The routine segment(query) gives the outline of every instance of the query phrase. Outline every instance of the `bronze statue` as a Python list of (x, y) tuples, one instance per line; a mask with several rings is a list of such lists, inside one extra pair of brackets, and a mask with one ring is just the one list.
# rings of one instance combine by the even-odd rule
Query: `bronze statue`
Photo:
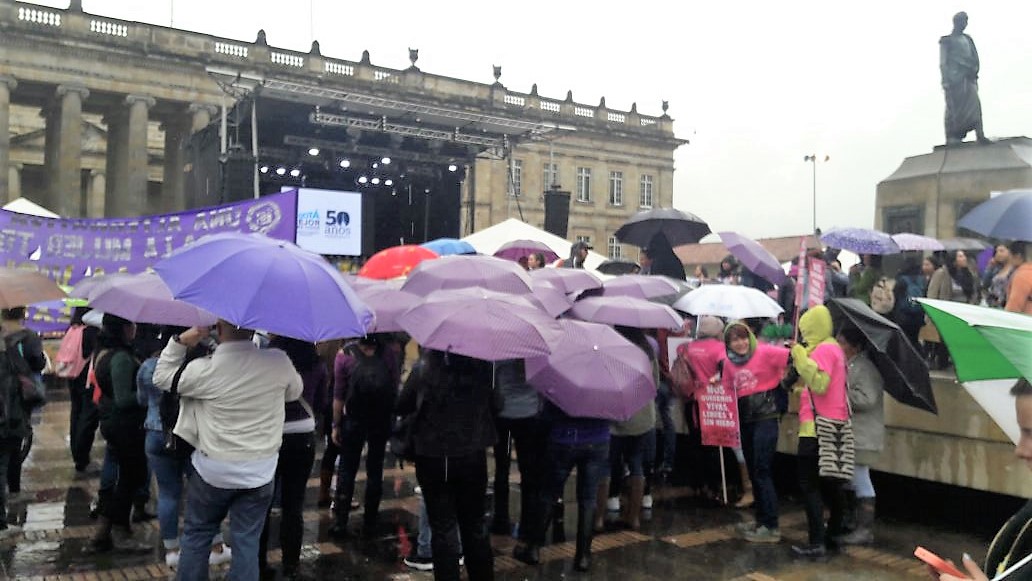
[(973, 130), (979, 143), (989, 143), (983, 134), (982, 116), (977, 83), (979, 68), (979, 59), (973, 39), (963, 32), (969, 22), (966, 12), (959, 12), (953, 18), (954, 27), (952, 33), (940, 38), (940, 67), (946, 103), (945, 118), (945, 131), (948, 145), (962, 142), (968, 133)]

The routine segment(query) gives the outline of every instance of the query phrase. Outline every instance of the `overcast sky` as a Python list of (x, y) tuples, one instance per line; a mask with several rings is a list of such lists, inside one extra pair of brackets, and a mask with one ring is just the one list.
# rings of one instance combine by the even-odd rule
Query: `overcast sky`
[[(419, 66), (423, 71), (492, 83), (492, 64), (503, 65), (502, 82), (512, 90), (526, 92), (536, 82), (541, 95), (562, 98), (572, 89), (575, 101), (594, 106), (605, 95), (608, 108), (626, 110), (636, 100), (640, 113), (659, 115), (661, 99), (669, 100), (676, 134), (692, 142), (676, 151), (675, 206), (705, 218), (714, 230), (737, 230), (757, 238), (810, 232), (812, 216), (811, 165), (802, 160), (807, 153), (829, 154), (830, 162), (817, 164), (818, 226), (873, 226), (876, 183), (892, 173), (906, 156), (925, 153), (943, 141), (943, 101), (938, 68), (938, 37), (950, 33), (952, 14), (967, 9), (981, 61), (980, 91), (986, 133), (991, 137), (1032, 135), (1032, 34), (1032, 2), (929, 0), (851, 2), (721, 2), (638, 0), (631, 2), (518, 1), (492, 4), (477, 0), (379, 2), (228, 0), (83, 0), (85, 12), (158, 24), (249, 41), (264, 27), (270, 45), (307, 52), (313, 38), (319, 40), (323, 55), (356, 61), (367, 48), (375, 65), (405, 69), (408, 47), (420, 49)], [(37, 3), (65, 8), (68, 0)]]

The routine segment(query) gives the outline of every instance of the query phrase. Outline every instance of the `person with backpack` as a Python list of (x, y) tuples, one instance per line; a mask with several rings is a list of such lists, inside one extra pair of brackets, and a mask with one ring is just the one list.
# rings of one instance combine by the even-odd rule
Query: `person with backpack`
[(375, 532), (382, 493), (383, 466), (387, 442), (391, 435), (394, 403), (397, 397), (399, 381), (393, 351), (387, 348), (383, 337), (373, 334), (348, 344), (338, 353), (335, 365), (333, 416), (333, 440), (340, 449), (335, 506), (334, 510), (335, 520), (329, 531), (332, 536), (339, 538), (347, 536), (348, 519), (354, 494), (354, 486), (363, 448), (367, 443), (365, 501), (363, 534), (370, 535)]
[(891, 318), (901, 329), (915, 347), (919, 347), (918, 338), (920, 329), (924, 323), (924, 311), (916, 299), (925, 297), (927, 289), (927, 282), (921, 271), (922, 264), (914, 257), (907, 257), (895, 278), (894, 295), (894, 305)]
[[(882, 259), (881, 255), (861, 254), (862, 262), (856, 270), (851, 270), (850, 277), (849, 296), (863, 301), (873, 308), (872, 301), (872, 294), (882, 278)], [(890, 292), (886, 298), (892, 297)]]
[(21, 376), (40, 373), (46, 364), (41, 341), (36, 333), (22, 326), (26, 307), (4, 308), (0, 314), (0, 337), (3, 341), (3, 352), (0, 356), (0, 539), (9, 537), (20, 532), (20, 528), (7, 522), (7, 505), (13, 495), (20, 493), (20, 478), (21, 466), (28, 451), (25, 445), (27, 440), (31, 445), (31, 403), (25, 400)]
[(70, 326), (63, 337), (55, 359), (56, 375), (66, 381), (69, 393), (70, 406), (69, 423), (69, 445), (77, 477), (85, 476), (89, 467), (90, 455), (99, 421), (98, 412), (87, 387), (88, 362), (93, 350), (99, 328), (84, 324), (82, 317), (91, 309), (88, 307), (75, 307), (72, 313)]

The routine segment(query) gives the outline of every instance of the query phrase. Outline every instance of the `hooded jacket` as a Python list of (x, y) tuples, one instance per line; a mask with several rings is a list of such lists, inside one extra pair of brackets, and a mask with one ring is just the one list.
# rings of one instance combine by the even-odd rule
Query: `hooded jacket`
[[(789, 349), (766, 344), (759, 344), (748, 326), (740, 322), (735, 322), (728, 325), (724, 334), (726, 357), (723, 363), (722, 382), (726, 389), (734, 390), (738, 398), (739, 416), (742, 424), (779, 417), (779, 412), (774, 391), (780, 383), (788, 364)], [(748, 354), (739, 357), (730, 349), (730, 332), (736, 328), (744, 328), (748, 333), (750, 344)]]
[(833, 324), (830, 312), (825, 306), (821, 305), (808, 310), (800, 319), (799, 326), (806, 347), (800, 344), (794, 345), (791, 350), (793, 364), (807, 388), (801, 392), (799, 414), (800, 428), (799, 437), (816, 437), (814, 407), (821, 416), (844, 421), (850, 417), (847, 401), (845, 359), (843, 351), (832, 336)]

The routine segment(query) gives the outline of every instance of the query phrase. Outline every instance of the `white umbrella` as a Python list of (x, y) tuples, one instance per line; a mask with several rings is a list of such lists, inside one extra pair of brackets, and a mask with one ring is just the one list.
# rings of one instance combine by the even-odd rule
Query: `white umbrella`
[(697, 289), (691, 291), (672, 304), (673, 308), (695, 315), (712, 315), (734, 320), (749, 318), (773, 318), (784, 311), (778, 303), (764, 293), (750, 287), (714, 284), (716, 285), (704, 285)]

